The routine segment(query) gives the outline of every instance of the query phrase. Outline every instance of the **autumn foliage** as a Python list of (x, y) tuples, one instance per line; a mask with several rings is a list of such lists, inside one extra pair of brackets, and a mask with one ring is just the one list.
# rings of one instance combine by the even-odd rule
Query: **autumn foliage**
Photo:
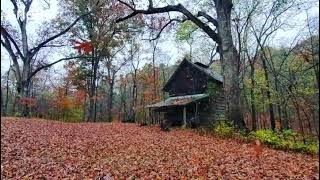
[(82, 115), (83, 113), (83, 106), (85, 103), (86, 95), (87, 95), (85, 91), (83, 90), (74, 90), (74, 92), (68, 92), (71, 94), (66, 95), (65, 89), (61, 87), (60, 87), (55, 90), (55, 96), (49, 101), (50, 105), (50, 110), (51, 118), (56, 119), (68, 121), (79, 121), (83, 119)]
[(35, 98), (29, 97), (22, 97), (19, 102), (21, 105), (24, 105), (28, 107), (32, 107), (36, 106), (37, 102)]
[[(139, 73), (139, 77), (140, 83), (143, 88), (143, 99), (145, 104), (151, 104), (156, 102), (160, 100), (160, 78), (159, 80), (160, 73), (160, 69), (157, 67), (156, 66), (153, 73), (153, 68), (151, 64), (147, 64), (149, 65), (146, 65), (146, 69), (141, 70)], [(155, 71), (155, 76), (153, 76), (153, 74)]]
[(79, 54), (82, 54), (83, 51), (83, 54), (88, 54), (92, 52), (93, 48), (93, 46), (91, 42), (85, 41), (81, 42), (76, 40), (72, 40), (72, 41), (74, 45), (74, 47), (73, 48), (77, 50)]
[(37, 119), (26, 119), (5, 118), (1, 119), (1, 179), (319, 179), (319, 162), (318, 158), (296, 153), (291, 153), (265, 148), (260, 155), (258, 164), (252, 153), (252, 145), (229, 139), (224, 139), (200, 135), (189, 130), (173, 130), (168, 133), (161, 131), (159, 127), (146, 126), (140, 127), (134, 124), (112, 123), (66, 123)]

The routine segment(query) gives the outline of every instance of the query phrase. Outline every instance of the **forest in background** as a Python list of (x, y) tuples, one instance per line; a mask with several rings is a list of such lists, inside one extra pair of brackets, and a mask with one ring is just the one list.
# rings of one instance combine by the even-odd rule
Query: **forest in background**
[[(120, 1), (59, 0), (60, 13), (56, 18), (42, 25), (32, 39), (28, 39), (28, 13), (33, 1), (12, 1), (16, 22), (6, 19), (6, 15), (1, 10), (1, 46), (10, 56), (10, 69), (1, 76), (1, 116), (27, 116), (61, 120), (71, 122), (92, 122), (105, 121), (142, 122), (146, 118), (145, 106), (164, 99), (168, 96), (161, 91), (163, 86), (180, 62), (173, 64), (168, 62), (169, 57), (161, 51), (160, 43), (166, 42), (166, 36), (172, 33), (178, 46), (188, 47), (184, 56), (194, 62), (199, 61), (209, 65), (216, 71), (226, 74), (221, 64), (218, 45), (192, 21), (184, 18), (180, 19), (169, 13), (146, 15), (140, 14), (120, 23), (114, 22), (131, 10), (129, 4), (136, 7), (145, 7), (143, 3), (133, 4)], [(231, 27), (234, 45), (239, 53), (236, 59), (241, 95), (241, 110), (247, 126), (250, 130), (265, 129), (294, 129), (309, 135), (319, 136), (319, 24), (318, 17), (310, 17), (308, 10), (317, 2), (297, 0), (279, 1), (275, 0), (259, 1), (238, 0), (234, 2), (231, 14)], [(186, 8), (196, 7), (194, 11), (211, 13), (209, 9), (216, 8), (211, 1), (201, 1), (197, 3), (183, 3)], [(276, 33), (297, 28), (297, 23), (299, 29), (285, 45), (277, 45)], [(290, 17), (297, 15), (297, 10), (308, 17), (294, 24)], [(63, 64), (63, 73), (58, 76), (51, 66), (59, 62)], [(51, 52), (62, 52), (66, 57), (53, 62)], [(200, 13), (198, 17), (210, 24), (210, 19)], [(155, 6), (161, 4), (154, 2)]]

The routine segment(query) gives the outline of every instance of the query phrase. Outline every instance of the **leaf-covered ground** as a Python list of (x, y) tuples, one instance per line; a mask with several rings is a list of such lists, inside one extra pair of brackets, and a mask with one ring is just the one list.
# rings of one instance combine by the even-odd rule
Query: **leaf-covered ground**
[(199, 179), (217, 179), (221, 177), (225, 179), (258, 179), (262, 178), (269, 179), (319, 179), (319, 158), (296, 153), (291, 153), (264, 148), (260, 159), (253, 158), (253, 145), (231, 140), (202, 136), (188, 130), (174, 130), (170, 132), (163, 132), (157, 127), (140, 127), (135, 124), (109, 123), (81, 123), (75, 124), (33, 119), (1, 118), (1, 179), (7, 179), (11, 178), (18, 179), (25, 177), (32, 179), (38, 179), (42, 177), (50, 179), (59, 179), (63, 178), (74, 179), (124, 179), (128, 178), (149, 179), (188, 179), (192, 178)]

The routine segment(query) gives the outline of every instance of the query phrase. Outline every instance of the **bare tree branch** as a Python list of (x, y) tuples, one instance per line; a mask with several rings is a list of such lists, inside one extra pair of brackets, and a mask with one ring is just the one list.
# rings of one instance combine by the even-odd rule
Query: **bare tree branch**
[(151, 9), (153, 8), (153, 1), (152, 0), (148, 0), (149, 2), (149, 7), (148, 5), (149, 9)]
[(13, 10), (16, 17), (18, 20), (18, 13), (17, 15), (18, 10), (18, 6), (16, 0), (10, 0), (12, 4), (14, 7), (14, 9)]
[(26, 1), (22, 1), (25, 6), (25, 13), (26, 15), (28, 11), (29, 12), (31, 4), (32, 4), (33, 0), (30, 0)]
[(199, 11), (197, 15), (197, 17), (202, 17), (200, 16), (204, 17), (215, 26), (218, 27), (218, 23), (216, 19), (212, 18), (211, 16), (206, 13), (202, 11)]
[(19, 66), (16, 55), (14, 53), (11, 47), (9, 40), (5, 37), (4, 36), (5, 42), (2, 40), (1, 39), (1, 44), (5, 47), (9, 54), (13, 62), (13, 64), (15, 71), (16, 78), (19, 80), (21, 79), (21, 74)]
[(8, 38), (10, 41), (14, 46), (17, 51), (17, 52), (21, 58), (22, 59), (24, 59), (24, 57), (22, 53), (19, 48), (19, 47), (15, 41), (5, 28), (1, 25), (1, 34), (2, 34), (4, 38)]
[(147, 39), (147, 40), (152, 41), (158, 39), (165, 28), (170, 24), (175, 21), (178, 22), (183, 22), (187, 19), (182, 20), (178, 19), (172, 19), (166, 23), (160, 30), (157, 35), (157, 36), (151, 39)]
[(42, 47), (64, 47), (68, 45), (62, 44), (63, 45), (56, 44), (52, 44), (50, 45), (45, 45)]
[(51, 41), (61, 36), (66, 33), (80, 20), (84, 17), (90, 14), (92, 12), (87, 12), (89, 13), (86, 13), (80, 16), (76, 19), (65, 29), (59, 33), (47, 39), (41, 43), (36, 47), (31, 49), (31, 55), (32, 53), (31, 57), (37, 53), (41, 48)]
[(48, 8), (50, 8), (50, 3), (46, 0), (42, 0), (47, 4)]
[(91, 58), (89, 57), (80, 56), (76, 56), (74, 57), (69, 57), (60, 59), (48, 64), (46, 64), (36, 68), (29, 76), (28, 79), (29, 80), (37, 73), (43, 69), (53, 66), (53, 65), (65, 60), (68, 60), (82, 58)]
[[(133, 11), (135, 10), (134, 7), (133, 7), (127, 3), (121, 0), (118, 0), (118, 1), (128, 7)], [(133, 1), (132, 0), (132, 2), (133, 2)], [(134, 5), (134, 4), (133, 3), (133, 5)]]
[[(220, 44), (220, 39), (217, 33), (195, 16), (182, 5), (180, 4), (176, 4), (178, 5), (170, 5), (162, 7), (157, 8), (151, 7), (151, 9), (149, 5), (149, 8), (146, 10), (139, 10), (135, 9), (132, 7), (130, 8), (133, 12), (126, 16), (118, 19), (115, 21), (118, 23), (126, 20), (135, 16), (139, 14), (155, 14), (171, 12), (179, 12), (183, 14), (190, 20), (194, 23), (206, 33), (210, 36), (211, 40), (212, 39), (219, 44)], [(118, 1), (121, 3), (124, 1)], [(125, 5), (127, 4), (126, 2)]]

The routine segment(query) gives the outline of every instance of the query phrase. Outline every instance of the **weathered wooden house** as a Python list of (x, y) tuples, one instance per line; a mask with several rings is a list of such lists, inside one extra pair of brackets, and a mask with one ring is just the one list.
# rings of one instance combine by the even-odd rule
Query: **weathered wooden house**
[(169, 98), (163, 101), (147, 106), (150, 117), (154, 123), (154, 118), (157, 117), (157, 122), (164, 122), (162, 121), (171, 122), (172, 125), (183, 126), (189, 125), (193, 126), (207, 126), (213, 124), (216, 119), (222, 114), (225, 108), (224, 98), (222, 94), (222, 90), (223, 80), (222, 76), (214, 72), (207, 66), (199, 62), (193, 63), (185, 58), (176, 69), (176, 70), (164, 86), (163, 90), (169, 94)]

